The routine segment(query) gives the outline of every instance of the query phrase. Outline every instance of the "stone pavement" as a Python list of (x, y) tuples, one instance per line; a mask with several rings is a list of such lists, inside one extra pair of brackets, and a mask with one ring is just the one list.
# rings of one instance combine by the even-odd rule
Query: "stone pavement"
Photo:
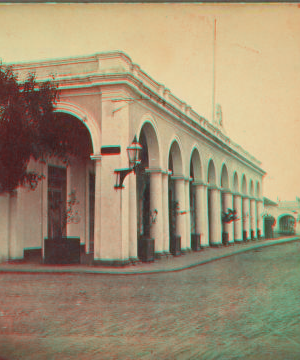
[(15, 273), (48, 273), (101, 274), (132, 275), (154, 273), (179, 271), (201, 265), (227, 257), (235, 255), (246, 251), (250, 251), (255, 249), (274, 245), (278, 245), (300, 240), (298, 235), (293, 237), (285, 237), (273, 239), (250, 241), (243, 243), (235, 243), (229, 246), (212, 247), (208, 247), (198, 252), (190, 252), (177, 257), (168, 257), (159, 259), (149, 263), (139, 263), (122, 267), (99, 266), (77, 265), (47, 265), (38, 263), (23, 261), (9, 261), (0, 263), (0, 273), (12, 272)]

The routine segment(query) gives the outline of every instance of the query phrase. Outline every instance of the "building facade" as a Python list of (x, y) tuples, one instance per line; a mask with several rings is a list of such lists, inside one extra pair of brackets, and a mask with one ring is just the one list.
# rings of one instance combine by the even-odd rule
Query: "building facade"
[[(32, 250), (44, 252), (44, 239), (54, 237), (57, 230), (64, 235), (80, 237), (81, 250), (98, 264), (125, 264), (139, 259), (139, 244), (146, 237), (155, 239), (155, 253), (158, 258), (170, 253), (170, 247), (174, 236), (180, 237), (182, 251), (190, 251), (193, 237), (200, 234), (201, 246), (218, 246), (222, 244), (222, 234), (226, 233), (230, 243), (263, 236), (263, 208), (262, 185), (264, 173), (260, 162), (232, 141), (223, 131), (222, 118), (213, 124), (197, 114), (190, 106), (173, 95), (169, 90), (154, 80), (133, 63), (127, 55), (121, 52), (113, 52), (84, 57), (13, 65), (20, 77), (34, 71), (38, 80), (46, 80), (50, 74), (54, 74), (59, 84), (60, 97), (55, 110), (70, 128), (70, 135), (79, 143), (85, 143), (82, 156), (73, 158), (66, 164), (55, 158), (48, 159), (45, 163), (30, 163), (30, 168), (41, 171), (45, 176), (34, 192), (20, 187), (14, 194), (1, 196), (0, 255), (3, 259), (23, 258), (24, 252)], [(129, 168), (126, 150), (135, 135), (142, 147), (141, 163), (135, 174), (131, 173), (124, 179), (124, 188), (115, 188), (116, 169)], [(58, 204), (68, 204), (75, 193), (76, 199), (75, 220), (62, 226), (62, 214)], [(222, 222), (222, 214), (229, 209), (235, 209), (239, 220), (227, 223)], [(80, 139), (74, 135), (79, 132), (83, 134)]]
[(277, 238), (283, 236), (300, 235), (300, 201), (297, 197), (295, 201), (279, 201), (275, 202), (270, 200), (271, 199), (264, 198), (264, 210), (263, 215), (265, 236), (269, 238)]

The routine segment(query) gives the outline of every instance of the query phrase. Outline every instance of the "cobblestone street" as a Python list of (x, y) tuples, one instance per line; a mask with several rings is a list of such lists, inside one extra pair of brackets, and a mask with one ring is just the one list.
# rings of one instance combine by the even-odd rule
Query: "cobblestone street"
[(28, 274), (0, 273), (0, 358), (5, 360), (100, 359), (259, 359), (299, 359), (300, 349), (300, 241), (288, 244), (263, 248), (239, 254), (187, 270), (169, 273), (130, 275), (76, 274)]

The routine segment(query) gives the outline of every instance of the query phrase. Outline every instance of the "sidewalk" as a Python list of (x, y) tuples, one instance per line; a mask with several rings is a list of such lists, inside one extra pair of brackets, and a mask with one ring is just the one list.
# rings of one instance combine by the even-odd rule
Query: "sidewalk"
[(218, 248), (213, 247), (209, 247), (197, 252), (191, 252), (178, 257), (164, 258), (151, 263), (139, 263), (135, 265), (130, 265), (122, 267), (95, 266), (81, 265), (46, 265), (32, 262), (14, 261), (0, 263), (0, 273), (49, 273), (92, 274), (128, 275), (148, 274), (151, 273), (170, 272), (179, 271), (208, 263), (217, 260), (244, 252), (269, 246), (283, 244), (295, 241), (300, 241), (300, 236), (288, 237), (275, 239), (252, 241), (245, 243), (235, 244), (231, 246), (222, 246)]

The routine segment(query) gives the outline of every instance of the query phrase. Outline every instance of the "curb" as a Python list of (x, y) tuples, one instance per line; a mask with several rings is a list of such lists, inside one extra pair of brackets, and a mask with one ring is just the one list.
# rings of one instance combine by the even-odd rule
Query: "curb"
[(133, 275), (145, 275), (172, 272), (177, 272), (193, 268), (199, 266), (204, 265), (208, 263), (226, 258), (237, 255), (244, 252), (250, 251), (261, 248), (278, 245), (282, 245), (293, 242), (300, 241), (300, 237), (294, 237), (292, 238), (286, 238), (274, 240), (268, 240), (268, 242), (260, 243), (256, 243), (249, 247), (236, 250), (226, 254), (221, 254), (217, 256), (203, 260), (194, 262), (190, 264), (183, 265), (176, 267), (165, 269), (142, 270), (138, 271), (124, 271), (96, 270), (90, 270), (86, 268), (80, 270), (76, 269), (72, 270), (73, 269), (68, 268), (64, 270), (60, 269), (30, 269), (2, 268), (0, 263), (0, 274), (7, 273), (37, 274), (55, 274), (60, 275), (64, 274), (85, 275), (126, 275), (124, 276)]

